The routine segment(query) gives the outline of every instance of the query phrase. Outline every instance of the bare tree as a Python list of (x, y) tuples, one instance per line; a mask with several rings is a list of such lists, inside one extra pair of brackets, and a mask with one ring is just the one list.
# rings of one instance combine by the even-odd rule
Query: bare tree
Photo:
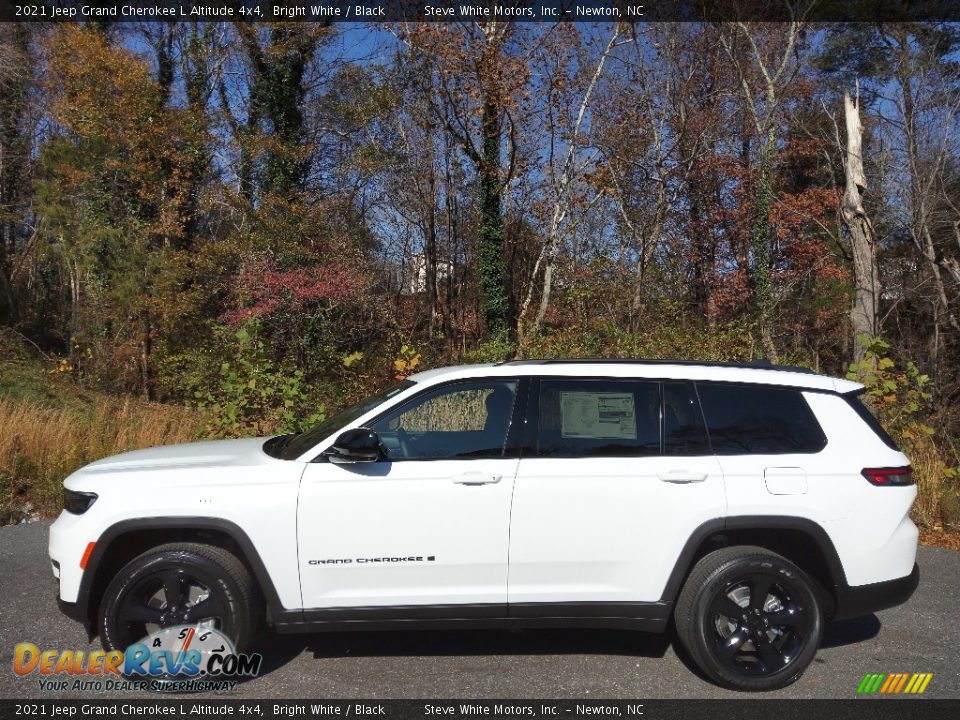
[[(707, 132), (716, 128), (712, 124), (695, 122), (691, 108), (698, 86), (710, 71), (703, 50), (704, 31), (681, 23), (654, 26), (631, 33), (632, 57), (625, 58), (624, 68), (609, 85), (603, 103), (606, 110), (597, 121), (601, 128), (598, 143), (602, 152), (609, 199), (615, 208), (627, 246), (627, 254), (633, 256), (633, 295), (630, 308), (632, 329), (638, 330), (643, 322), (642, 310), (648, 289), (647, 274), (663, 241), (671, 214), (680, 205), (679, 201), (698, 159), (703, 155)], [(709, 89), (702, 99), (708, 103), (714, 99)], [(702, 238), (684, 238), (692, 243), (699, 243)]]
[[(553, 138), (547, 171), (551, 204), (550, 217), (545, 241), (535, 263), (529, 284), (518, 314), (517, 335), (521, 344), (540, 330), (551, 300), (554, 267), (558, 251), (571, 229), (566, 223), (575, 205), (573, 195), (576, 184), (592, 166), (599, 152), (595, 150), (590, 158), (581, 158), (580, 153), (585, 143), (581, 136), (587, 114), (606, 64), (615, 48), (623, 41), (623, 27), (616, 23), (610, 36), (594, 65), (573, 116), (568, 125), (565, 117), (557, 122), (552, 134), (563, 134), (562, 138)], [(537, 286), (540, 277), (540, 299), (535, 316), (530, 321), (529, 317)], [(558, 140), (566, 145), (557, 158), (552, 151)], [(593, 204), (600, 196), (596, 195), (587, 205)]]
[[(810, 4), (797, 6), (787, 1), (792, 20), (784, 24), (760, 25), (739, 21), (721, 33), (721, 42), (739, 75), (744, 99), (760, 143), (752, 236), (754, 299), (761, 342), (768, 359), (777, 363), (778, 353), (774, 343), (771, 325), (774, 300), (770, 262), (770, 212), (774, 197), (773, 183), (777, 149), (777, 115), (785, 86), (790, 82), (797, 68), (795, 52), (806, 23), (804, 18)], [(761, 92), (756, 92), (753, 85), (758, 79)]]
[(944, 257), (934, 238), (944, 201), (943, 182), (945, 170), (954, 155), (956, 125), (960, 117), (960, 90), (955, 70), (951, 72), (949, 64), (943, 62), (941, 44), (917, 43), (911, 26), (893, 25), (880, 28), (879, 37), (892, 60), (893, 80), (897, 91), (893, 100), (897, 117), (886, 118), (888, 129), (901, 138), (905, 149), (903, 170), (907, 179), (905, 204), (908, 215), (908, 232), (927, 276), (926, 283), (930, 288), (929, 303), (932, 331), (929, 338), (930, 360), (939, 381), (939, 358), (943, 342), (942, 331), (944, 326), (960, 334), (960, 321), (943, 275)]
[(876, 238), (873, 226), (864, 207), (864, 194), (867, 184), (863, 163), (862, 140), (863, 129), (860, 117), (859, 92), (856, 102), (845, 91), (844, 105), (846, 136), (846, 146), (844, 163), (845, 175), (845, 188), (840, 210), (840, 217), (850, 241), (853, 261), (855, 291), (850, 316), (854, 338), (853, 351), (853, 362), (862, 361), (865, 351), (865, 340), (878, 334), (877, 322), (880, 293), (880, 279), (876, 253)]

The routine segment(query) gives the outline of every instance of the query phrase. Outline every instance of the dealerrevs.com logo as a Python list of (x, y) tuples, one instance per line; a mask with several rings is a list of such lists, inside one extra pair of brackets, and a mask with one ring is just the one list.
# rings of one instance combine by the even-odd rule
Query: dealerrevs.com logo
[(933, 673), (867, 673), (862, 679), (857, 689), (857, 694), (877, 694), (884, 695), (907, 694), (924, 694), (933, 677)]
[(142, 689), (163, 692), (192, 692), (233, 689), (239, 678), (257, 676), (262, 663), (262, 654), (236, 653), (230, 640), (216, 629), (199, 626), (173, 626), (156, 631), (123, 651), (43, 650), (31, 643), (21, 643), (15, 646), (13, 668), (16, 675), (23, 677), (37, 675), (38, 688), (43, 691), (89, 691), (93, 692)]

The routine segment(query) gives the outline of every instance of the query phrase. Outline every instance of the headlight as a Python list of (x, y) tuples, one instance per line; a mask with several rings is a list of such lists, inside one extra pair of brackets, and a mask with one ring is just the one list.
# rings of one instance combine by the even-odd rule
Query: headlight
[(91, 507), (98, 497), (96, 493), (89, 493), (73, 491), (68, 489), (64, 489), (64, 510), (73, 514), (80, 515), (84, 513)]

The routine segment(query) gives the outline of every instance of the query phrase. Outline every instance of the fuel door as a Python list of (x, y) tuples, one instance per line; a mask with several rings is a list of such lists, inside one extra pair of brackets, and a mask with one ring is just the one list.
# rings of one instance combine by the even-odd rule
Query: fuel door
[(766, 490), (773, 495), (802, 495), (807, 493), (807, 481), (805, 471), (798, 467), (769, 467), (764, 470)]

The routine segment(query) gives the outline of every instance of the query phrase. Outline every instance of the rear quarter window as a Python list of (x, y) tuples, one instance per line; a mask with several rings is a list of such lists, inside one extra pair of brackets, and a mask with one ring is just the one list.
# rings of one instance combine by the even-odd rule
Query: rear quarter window
[(814, 453), (821, 451), (826, 445), (826, 438), (814, 414), (800, 391), (785, 388), (728, 384), (698, 383), (697, 388), (713, 452), (719, 455)]

